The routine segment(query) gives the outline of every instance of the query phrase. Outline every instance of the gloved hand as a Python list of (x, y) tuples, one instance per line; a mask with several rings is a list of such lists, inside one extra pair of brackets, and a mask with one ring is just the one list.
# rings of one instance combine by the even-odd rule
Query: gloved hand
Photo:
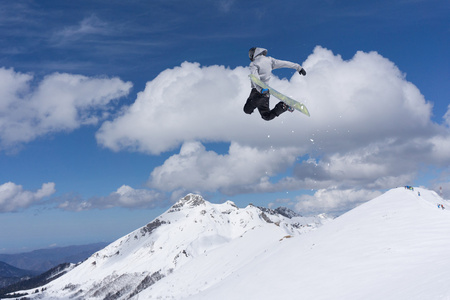
[(305, 76), (306, 75), (306, 71), (302, 68), (301, 69), (299, 72), (299, 74)]
[(261, 90), (261, 94), (265, 94), (269, 93), (269, 90), (265, 88)]

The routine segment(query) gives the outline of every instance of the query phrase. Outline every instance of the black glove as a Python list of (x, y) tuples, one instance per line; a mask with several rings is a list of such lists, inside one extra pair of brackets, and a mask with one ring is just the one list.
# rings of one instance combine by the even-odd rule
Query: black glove
[(299, 72), (299, 74), (305, 76), (306, 75), (306, 71), (302, 68), (301, 69)]

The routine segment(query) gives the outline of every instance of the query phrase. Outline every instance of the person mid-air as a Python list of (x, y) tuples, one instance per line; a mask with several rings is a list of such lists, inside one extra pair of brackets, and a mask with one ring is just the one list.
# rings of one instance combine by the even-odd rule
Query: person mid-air
[[(301, 75), (305, 76), (306, 72), (299, 64), (287, 61), (279, 60), (269, 56), (267, 56), (267, 49), (256, 47), (252, 47), (249, 51), (249, 57), (251, 61), (250, 66), (250, 72), (262, 81), (263, 83), (268, 84), (272, 74), (272, 69), (289, 68), (297, 70)], [(263, 119), (268, 121), (273, 119), (288, 110), (293, 111), (291, 107), (281, 101), (271, 110), (269, 106), (269, 97), (270, 99), (269, 91), (260, 87), (252, 82), (251, 85), (252, 88), (249, 96), (244, 106), (244, 112), (247, 114), (252, 114), (256, 107), (257, 108)]]

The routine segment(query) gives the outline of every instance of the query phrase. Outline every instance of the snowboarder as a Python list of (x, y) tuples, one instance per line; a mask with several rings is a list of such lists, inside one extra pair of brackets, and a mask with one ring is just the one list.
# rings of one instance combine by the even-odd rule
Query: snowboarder
[[(256, 47), (252, 47), (249, 51), (249, 57), (251, 61), (250, 66), (250, 72), (256, 76), (267, 85), (271, 77), (273, 69), (286, 68), (296, 69), (301, 75), (305, 76), (306, 72), (299, 64), (287, 61), (280, 60), (267, 56), (267, 49)], [(244, 112), (247, 114), (252, 114), (256, 107), (258, 109), (262, 118), (267, 121), (271, 120), (288, 110), (292, 112), (293, 109), (281, 101), (271, 110), (269, 106), (269, 98), (270, 96), (267, 89), (263, 89), (252, 82), (250, 94), (244, 106)]]

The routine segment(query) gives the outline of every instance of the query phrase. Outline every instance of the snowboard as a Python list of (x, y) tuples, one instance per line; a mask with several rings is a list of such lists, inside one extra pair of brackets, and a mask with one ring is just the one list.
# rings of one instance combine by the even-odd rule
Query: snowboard
[(264, 89), (268, 89), (270, 94), (277, 98), (288, 105), (297, 110), (308, 116), (310, 116), (309, 112), (305, 105), (304, 104), (293, 99), (281, 93), (264, 83), (258, 78), (255, 75), (251, 74), (249, 76), (252, 82)]

